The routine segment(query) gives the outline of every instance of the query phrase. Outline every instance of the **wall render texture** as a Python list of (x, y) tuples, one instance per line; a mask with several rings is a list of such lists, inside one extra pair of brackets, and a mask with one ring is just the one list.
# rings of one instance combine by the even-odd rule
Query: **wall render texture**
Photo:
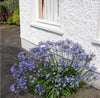
[(93, 64), (94, 62), (96, 67), (97, 65), (97, 70), (100, 74), (100, 46), (92, 43), (93, 39), (96, 39), (98, 34), (98, 20), (99, 14), (98, 16), (100, 9), (99, 11), (100, 5), (100, 0), (62, 0), (62, 13), (61, 11), (62, 19), (62, 27), (63, 35), (59, 35), (52, 32), (48, 32), (44, 30), (32, 27), (31, 25), (30, 27), (31, 22), (36, 18), (32, 17), (36, 14), (32, 11), (36, 8), (32, 6), (32, 5), (35, 0), (20, 0), (20, 10), (21, 30), (21, 34), (20, 36), (22, 40), (22, 47), (28, 50), (30, 48), (35, 46), (32, 44), (36, 44), (41, 41), (52, 40), (56, 41), (58, 40), (62, 40), (67, 38), (74, 41), (75, 42), (77, 42), (82, 45), (82, 46), (86, 51), (88, 53), (93, 52), (96, 56), (93, 61)]

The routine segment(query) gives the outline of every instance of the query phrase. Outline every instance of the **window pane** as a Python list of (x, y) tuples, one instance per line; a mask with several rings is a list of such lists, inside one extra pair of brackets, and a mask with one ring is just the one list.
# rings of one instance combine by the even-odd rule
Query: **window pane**
[(50, 20), (50, 15), (51, 15), (50, 11), (51, 9), (51, 0), (47, 0), (47, 20)]
[(47, 21), (49, 21), (58, 23), (59, 21), (59, 0), (39, 0), (39, 19), (49, 20)]
[(54, 0), (51, 0), (51, 21), (54, 21)]
[(47, 0), (43, 0), (43, 17), (45, 20), (47, 16), (46, 15), (47, 10), (46, 12), (47, 9), (46, 8), (46, 4)]

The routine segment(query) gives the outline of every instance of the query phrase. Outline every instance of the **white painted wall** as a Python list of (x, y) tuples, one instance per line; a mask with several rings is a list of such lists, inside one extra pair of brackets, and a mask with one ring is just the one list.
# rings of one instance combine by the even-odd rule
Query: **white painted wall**
[(20, 8), (21, 32), (21, 36), (20, 34), (22, 41), (22, 47), (28, 50), (30, 47), (34, 47), (34, 45), (32, 45), (32, 43), (36, 44), (40, 41), (52, 40), (57, 41), (55, 40), (65, 39), (67, 38), (72, 40), (75, 42), (79, 42), (89, 54), (91, 52), (95, 53), (96, 57), (93, 61), (98, 68), (98, 72), (100, 72), (100, 45), (93, 44), (93, 39), (96, 39), (98, 34), (98, 19), (100, 0), (62, 0), (62, 9), (61, 13), (62, 17), (62, 27), (59, 29), (62, 31), (63, 35), (56, 34), (52, 32), (45, 31), (41, 29), (35, 28), (29, 25), (34, 24), (35, 19), (36, 21), (36, 5), (35, 0), (20, 0)]

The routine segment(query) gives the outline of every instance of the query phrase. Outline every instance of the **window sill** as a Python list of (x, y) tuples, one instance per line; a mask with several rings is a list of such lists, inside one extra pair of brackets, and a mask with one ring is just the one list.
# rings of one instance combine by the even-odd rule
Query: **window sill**
[(44, 30), (50, 32), (55, 33), (61, 35), (63, 35), (63, 31), (61, 30), (61, 26), (59, 26), (48, 24), (37, 22), (33, 22), (29, 25), (32, 27), (33, 27)]
[(98, 39), (93, 39), (92, 43), (93, 42), (95, 44), (96, 44), (100, 45), (100, 40)]
[(49, 20), (38, 19), (37, 22), (39, 23), (48, 24), (46, 25), (51, 25), (59, 27), (61, 27), (61, 25), (57, 23), (48, 21)]

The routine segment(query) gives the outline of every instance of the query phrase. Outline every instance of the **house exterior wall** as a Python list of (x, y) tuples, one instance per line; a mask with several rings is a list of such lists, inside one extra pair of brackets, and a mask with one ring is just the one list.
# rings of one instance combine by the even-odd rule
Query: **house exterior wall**
[[(62, 29), (63, 34), (61, 35), (51, 32), (50, 32), (30, 26), (33, 20), (34, 22), (35, 18), (35, 6), (34, 4), (35, 0), (20, 0), (20, 14), (21, 22), (20, 20), (21, 28), (21, 35), (20, 35), (22, 42), (22, 48), (28, 49), (34, 47), (34, 44), (39, 44), (37, 43), (41, 41), (52, 40), (54, 41), (66, 39), (67, 38), (74, 41), (75, 42), (77, 42), (82, 45), (82, 46), (86, 51), (88, 53), (93, 52), (96, 56), (93, 61), (93, 64), (94, 62), (96, 67), (97, 65), (97, 71), (100, 72), (100, 45), (94, 44), (93, 43), (93, 39), (97, 39), (98, 33), (98, 14), (100, 10), (99, 9), (100, 4), (100, 0), (62, 0), (62, 9), (61, 13), (62, 17), (62, 26), (61, 31)], [(31, 5), (33, 4), (34, 6)]]

